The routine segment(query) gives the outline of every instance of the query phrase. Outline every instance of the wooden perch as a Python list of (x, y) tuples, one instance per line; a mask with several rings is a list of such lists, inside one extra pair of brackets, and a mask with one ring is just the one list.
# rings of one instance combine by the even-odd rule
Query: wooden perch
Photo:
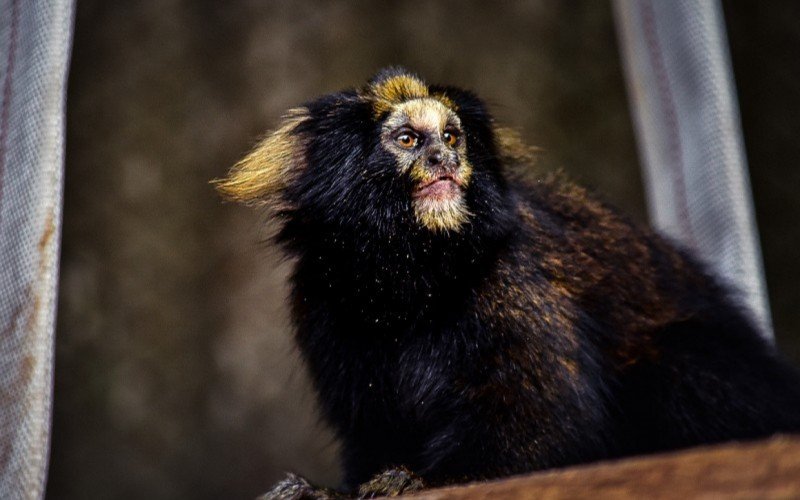
[(666, 454), (631, 458), (617, 461), (530, 474), (503, 480), (430, 490), (413, 496), (415, 500), (464, 499), (603, 499), (680, 498), (789, 499), (800, 498), (800, 436), (780, 436), (768, 440), (745, 443), (735, 443), (699, 448)]

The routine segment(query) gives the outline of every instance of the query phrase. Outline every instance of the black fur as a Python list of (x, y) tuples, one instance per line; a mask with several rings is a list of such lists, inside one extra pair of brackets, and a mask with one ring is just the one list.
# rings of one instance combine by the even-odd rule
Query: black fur
[[(657, 235), (635, 225), (571, 183), (553, 177), (529, 183), (513, 175), (500, 159), (492, 120), (482, 102), (471, 93), (449, 87), (430, 87), (430, 91), (454, 102), (463, 125), (473, 177), (466, 194), (471, 217), (459, 232), (433, 232), (416, 223), (410, 201), (411, 180), (399, 174), (394, 157), (379, 144), (381, 117), (376, 118), (368, 93), (362, 90), (330, 94), (306, 105), (309, 117), (293, 132), (303, 145), (305, 166), (284, 190), (277, 241), (298, 261), (291, 280), (293, 316), (298, 344), (310, 370), (324, 416), (342, 441), (346, 486), (353, 488), (390, 466), (404, 465), (433, 485), (486, 478), (613, 457), (800, 430), (800, 377), (760, 339), (753, 325), (701, 265)], [(393, 68), (375, 81), (405, 73)]]

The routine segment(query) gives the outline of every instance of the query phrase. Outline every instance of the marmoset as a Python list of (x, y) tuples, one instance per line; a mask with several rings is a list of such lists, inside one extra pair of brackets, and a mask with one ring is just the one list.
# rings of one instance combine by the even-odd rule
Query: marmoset
[[(800, 430), (800, 376), (759, 335), (751, 319), (731, 297), (730, 291), (689, 253), (625, 216), (558, 174), (535, 178), (518, 173), (532, 160), (530, 152), (512, 132), (496, 125), (484, 103), (474, 93), (450, 86), (429, 85), (405, 69), (389, 67), (361, 87), (326, 95), (288, 112), (280, 125), (216, 184), (227, 199), (268, 207), (277, 225), (275, 241), (295, 262), (291, 282), (290, 304), (297, 345), (310, 372), (323, 416), (341, 440), (345, 490), (363, 495), (392, 493), (380, 485), (394, 481), (403, 489), (483, 479), (603, 459)], [(323, 497), (331, 493), (313, 489), (303, 478), (289, 477), (267, 497)]]

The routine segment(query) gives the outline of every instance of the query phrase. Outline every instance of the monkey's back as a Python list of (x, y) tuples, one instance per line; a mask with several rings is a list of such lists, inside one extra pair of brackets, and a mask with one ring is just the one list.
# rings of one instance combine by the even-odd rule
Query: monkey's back
[[(772, 347), (765, 343), (727, 289), (691, 256), (648, 229), (637, 226), (582, 189), (556, 176), (522, 187), (518, 193), (519, 229), (498, 265), (476, 295), (477, 309), (501, 327), (493, 329), (507, 335), (522, 334), (524, 349), (507, 351), (507, 364), (519, 367), (522, 360), (534, 369), (530, 379), (539, 381), (538, 395), (559, 411), (571, 407), (565, 416), (555, 412), (566, 439), (591, 460), (595, 452), (608, 457), (676, 448), (731, 439), (753, 438), (779, 432), (800, 431), (800, 375), (776, 354)], [(536, 414), (530, 414), (530, 422), (539, 422)]]
[[(601, 459), (800, 429), (800, 387), (795, 372), (776, 357), (718, 283), (696, 261), (655, 234), (632, 223), (579, 188), (556, 177), (531, 185), (519, 181), (513, 189), (515, 228), (483, 262), (463, 269), (470, 279), (436, 289), (439, 296), (419, 298), (435, 303), (414, 319), (395, 324), (353, 324), (358, 315), (324, 302), (305, 301), (321, 284), (301, 273), (295, 274), (295, 313), (299, 344), (312, 371), (324, 414), (342, 439), (347, 484), (355, 486), (388, 466), (404, 464), (434, 484), (493, 477)], [(417, 285), (408, 281), (394, 284), (412, 293)], [(346, 295), (346, 290), (331, 290), (331, 297)]]

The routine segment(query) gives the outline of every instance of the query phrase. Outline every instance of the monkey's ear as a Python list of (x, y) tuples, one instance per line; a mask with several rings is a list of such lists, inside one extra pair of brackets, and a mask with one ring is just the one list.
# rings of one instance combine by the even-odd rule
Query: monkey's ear
[(529, 166), (534, 164), (543, 151), (542, 148), (526, 144), (517, 130), (508, 127), (493, 125), (493, 132), (498, 155), (504, 165), (508, 165)]
[(226, 177), (212, 181), (218, 191), (227, 199), (243, 203), (259, 205), (277, 203), (281, 192), (304, 163), (304, 150), (302, 137), (297, 130), (298, 126), (309, 119), (308, 109), (304, 108), (297, 108), (289, 111), (283, 118), (279, 127), (265, 138), (246, 156), (233, 166)]

